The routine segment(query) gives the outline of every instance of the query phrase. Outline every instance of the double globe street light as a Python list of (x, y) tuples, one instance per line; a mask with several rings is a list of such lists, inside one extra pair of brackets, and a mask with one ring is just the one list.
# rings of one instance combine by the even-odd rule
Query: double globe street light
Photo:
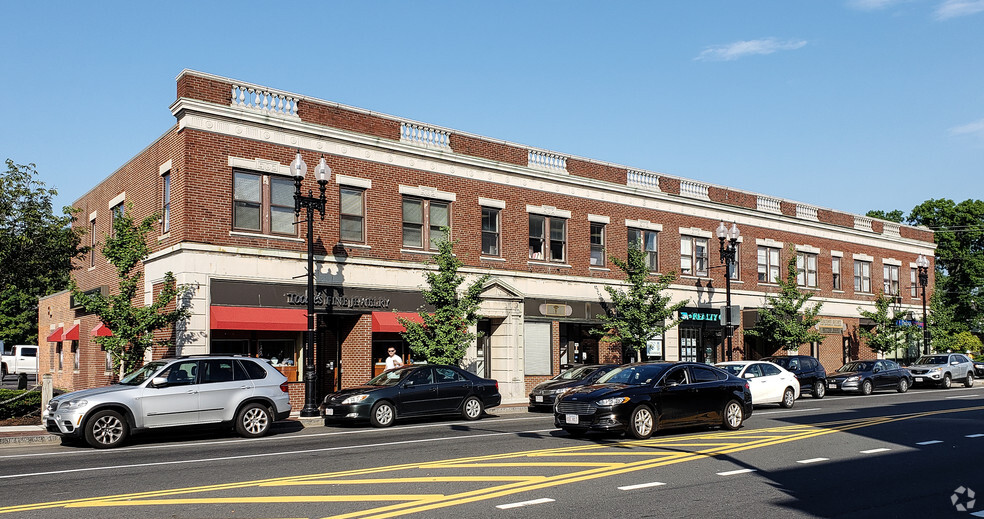
[(726, 305), (724, 311), (724, 322), (726, 326), (727, 346), (726, 358), (728, 361), (732, 360), (733, 354), (732, 348), (733, 326), (731, 300), (731, 283), (732, 271), (736, 262), (737, 245), (740, 234), (737, 226), (734, 222), (729, 230), (722, 220), (716, 230), (716, 234), (720, 242), (720, 261), (726, 265)]
[(930, 262), (924, 255), (920, 254), (917, 258), (916, 263), (918, 271), (918, 280), (919, 284), (922, 289), (923, 332), (924, 354), (930, 354), (930, 332), (928, 327), (927, 318), (926, 288), (928, 283), (928, 273)]
[(301, 417), (318, 417), (316, 381), (317, 377), (314, 361), (314, 335), (315, 329), (313, 239), (313, 217), (316, 210), (320, 213), (322, 221), (325, 217), (326, 197), (326, 187), (332, 171), (322, 156), (315, 170), (320, 191), (320, 197), (314, 197), (310, 189), (307, 196), (302, 195), (301, 184), (307, 172), (307, 166), (298, 149), (295, 159), (291, 162), (290, 167), (295, 186), (294, 200), (295, 218), (299, 218), (302, 207), (306, 209), (307, 236), (307, 326), (304, 355), (305, 404), (300, 413)]

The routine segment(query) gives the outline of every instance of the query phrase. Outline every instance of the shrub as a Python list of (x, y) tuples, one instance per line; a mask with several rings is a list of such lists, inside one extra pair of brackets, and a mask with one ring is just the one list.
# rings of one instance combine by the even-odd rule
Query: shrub
[(20, 390), (0, 389), (0, 420), (17, 417), (36, 415), (40, 417), (41, 394), (40, 390), (28, 391), (30, 390)]

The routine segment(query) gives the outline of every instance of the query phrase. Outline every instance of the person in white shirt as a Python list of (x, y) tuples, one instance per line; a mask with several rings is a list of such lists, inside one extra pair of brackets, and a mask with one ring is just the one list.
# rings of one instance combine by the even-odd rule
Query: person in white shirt
[(396, 354), (395, 348), (388, 348), (388, 356), (385, 361), (385, 369), (389, 370), (400, 367), (404, 365), (401, 357)]

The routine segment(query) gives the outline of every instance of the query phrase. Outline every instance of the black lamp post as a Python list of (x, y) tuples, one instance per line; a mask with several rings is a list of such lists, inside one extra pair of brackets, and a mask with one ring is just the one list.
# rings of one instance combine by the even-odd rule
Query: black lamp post
[(919, 284), (922, 289), (923, 330), (924, 350), (924, 354), (930, 354), (930, 333), (927, 320), (926, 289), (928, 282), (928, 275), (929, 261), (924, 255), (920, 254), (917, 258), (916, 262), (918, 271), (918, 280)]
[(321, 213), (321, 219), (324, 220), (326, 203), (326, 187), (331, 171), (322, 156), (316, 170), (321, 197), (315, 197), (310, 189), (307, 196), (302, 196), (301, 183), (307, 172), (307, 166), (298, 150), (296, 157), (290, 165), (295, 185), (295, 218), (299, 217), (302, 208), (306, 208), (307, 238), (307, 328), (305, 341), (304, 360), (305, 403), (299, 415), (303, 417), (318, 417), (316, 397), (316, 382), (317, 376), (314, 363), (314, 336), (315, 332), (313, 238), (313, 217), (316, 210)]
[(732, 343), (733, 329), (731, 311), (731, 284), (730, 282), (732, 269), (736, 261), (737, 244), (739, 237), (739, 230), (734, 222), (729, 230), (722, 221), (716, 229), (716, 234), (720, 242), (720, 261), (726, 264), (726, 303), (725, 312), (727, 340), (727, 348), (726, 357), (729, 362), (733, 356)]

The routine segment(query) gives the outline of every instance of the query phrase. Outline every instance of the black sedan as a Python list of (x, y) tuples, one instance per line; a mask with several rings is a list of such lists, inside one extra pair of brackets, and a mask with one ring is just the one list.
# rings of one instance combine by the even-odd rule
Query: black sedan
[(573, 367), (564, 371), (556, 376), (535, 386), (529, 396), (529, 410), (547, 410), (552, 408), (557, 395), (577, 386), (593, 384), (602, 376), (615, 368), (618, 364), (598, 364), (596, 365), (585, 365)]
[(392, 425), (397, 418), (418, 416), (459, 414), (467, 420), (478, 420), (486, 409), (500, 405), (501, 400), (497, 380), (485, 379), (454, 366), (436, 365), (411, 365), (387, 371), (374, 378), (362, 386), (342, 390), (326, 396), (320, 410), (325, 422), (368, 421), (375, 427), (386, 427)]
[(752, 412), (752, 399), (748, 382), (709, 365), (696, 363), (639, 363), (620, 366), (600, 378), (596, 384), (576, 388), (561, 395), (555, 406), (555, 425), (576, 437), (588, 431), (624, 431), (637, 439), (649, 438), (655, 431), (667, 428), (697, 425), (719, 425), (730, 430), (738, 429)]
[(891, 360), (851, 361), (834, 372), (827, 375), (827, 391), (849, 391), (867, 395), (878, 389), (894, 389), (901, 393), (905, 392), (912, 386), (913, 378), (909, 371)]

